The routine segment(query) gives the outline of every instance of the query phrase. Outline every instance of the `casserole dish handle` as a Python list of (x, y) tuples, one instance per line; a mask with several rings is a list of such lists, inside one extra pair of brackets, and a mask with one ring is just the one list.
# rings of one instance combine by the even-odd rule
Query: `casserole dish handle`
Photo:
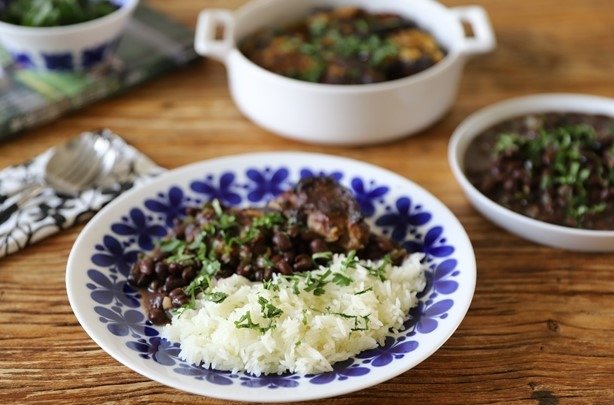
[[(199, 55), (209, 57), (224, 64), (229, 53), (233, 48), (233, 39), (234, 17), (232, 12), (222, 9), (209, 9), (201, 11), (198, 17), (194, 46), (196, 51)], [(222, 39), (216, 39), (216, 34), (218, 27), (223, 29)]]
[(495, 48), (496, 42), (493, 29), (486, 12), (481, 6), (465, 6), (452, 8), (450, 10), (460, 21), (469, 24), (473, 32), (474, 37), (465, 37), (460, 49), (461, 53), (469, 55), (485, 53), (491, 51)]

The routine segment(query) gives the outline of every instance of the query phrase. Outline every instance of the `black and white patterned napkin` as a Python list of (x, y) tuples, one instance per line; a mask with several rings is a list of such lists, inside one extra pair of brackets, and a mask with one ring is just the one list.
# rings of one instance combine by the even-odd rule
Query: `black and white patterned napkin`
[(148, 181), (165, 171), (146, 156), (125, 142), (121, 137), (107, 129), (97, 131), (112, 139), (112, 146), (117, 152), (117, 158), (111, 173), (102, 180), (93, 188), (82, 192), (76, 197), (59, 194), (47, 187), (41, 194), (15, 210), (6, 211), (12, 201), (7, 196), (27, 183), (34, 182), (42, 178), (46, 163), (53, 152), (52, 148), (25, 163), (9, 167), (0, 171), (0, 202), (4, 202), (0, 207), (0, 257), (10, 254), (61, 230), (88, 219), (110, 201), (128, 189)]

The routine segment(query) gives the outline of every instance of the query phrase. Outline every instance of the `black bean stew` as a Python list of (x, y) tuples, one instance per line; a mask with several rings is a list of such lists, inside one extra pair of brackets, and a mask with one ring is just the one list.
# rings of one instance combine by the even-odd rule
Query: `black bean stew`
[(532, 218), (555, 224), (571, 227), (598, 230), (614, 230), (614, 117), (574, 113), (547, 113), (519, 117), (501, 123), (487, 130), (474, 139), (470, 145), (464, 159), (465, 171), (470, 182), (492, 200), (514, 211)]
[(427, 69), (443, 59), (446, 52), (429, 33), (418, 27), (415, 22), (396, 14), (386, 13), (371, 13), (356, 7), (333, 8), (319, 8), (312, 11), (304, 20), (282, 28), (264, 28), (249, 36), (240, 43), (240, 48), (245, 56), (263, 68), (282, 75), (306, 81), (333, 84), (364, 84), (380, 82), (403, 78)]
[(312, 270), (320, 264), (326, 264), (334, 253), (354, 253), (362, 259), (379, 259), (387, 255), (394, 264), (400, 264), (406, 255), (405, 250), (387, 238), (371, 233), (351, 192), (325, 176), (301, 180), (295, 188), (284, 193), (264, 208), (227, 208), (215, 199), (198, 208), (189, 208), (184, 219), (178, 221), (166, 237), (161, 240), (153, 251), (141, 256), (131, 269), (130, 284), (148, 290), (146, 303), (149, 320), (156, 324), (163, 324), (169, 321), (169, 312), (189, 305), (196, 294), (204, 291), (212, 278), (223, 278), (238, 274), (254, 281), (269, 280), (275, 272), (285, 275)]

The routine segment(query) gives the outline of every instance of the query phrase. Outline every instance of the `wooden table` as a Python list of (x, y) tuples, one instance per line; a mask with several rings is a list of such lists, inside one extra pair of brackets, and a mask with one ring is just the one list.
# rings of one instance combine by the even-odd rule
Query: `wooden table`
[[(107, 125), (161, 165), (170, 168), (213, 157), (252, 151), (301, 150), (346, 156), (379, 165), (416, 181), (440, 198), (460, 218), (474, 245), (478, 266), (478, 281), (472, 305), (460, 328), (441, 349), (414, 369), (372, 388), (330, 400), (335, 404), (420, 402), (442, 404), (522, 403), (531, 404), (583, 403), (614, 404), (614, 254), (581, 254), (541, 247), (503, 231), (484, 219), (470, 206), (450, 172), (445, 152), (451, 132), (468, 114), (491, 103), (514, 96), (540, 92), (577, 92), (614, 96), (614, 3), (610, 0), (476, 0), (487, 8), (498, 35), (498, 49), (492, 54), (476, 58), (467, 65), (456, 104), (444, 119), (419, 135), (390, 144), (359, 148), (320, 147), (289, 141), (259, 128), (240, 115), (229, 97), (223, 66), (204, 60), (116, 98), (100, 103), (0, 145), (0, 167), (20, 162), (84, 130)], [(176, 403), (220, 403), (224, 402), (186, 394), (147, 379), (115, 361), (90, 339), (74, 317), (67, 299), (64, 282), (66, 259), (80, 226), (61, 233), (0, 261), (0, 403), (101, 403), (105, 402)], [(192, 26), (201, 7), (238, 7), (242, 0), (158, 0), (148, 2)], [(450, 6), (467, 4), (459, 0), (444, 0)]]

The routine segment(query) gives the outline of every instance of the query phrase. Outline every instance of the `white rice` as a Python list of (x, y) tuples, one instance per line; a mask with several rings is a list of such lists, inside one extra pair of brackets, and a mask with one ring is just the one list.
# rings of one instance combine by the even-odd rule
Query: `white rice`
[[(424, 268), (420, 262), (422, 254), (412, 254), (401, 266), (395, 267), (382, 261), (376, 262), (362, 261), (351, 267), (346, 266), (346, 256), (335, 254), (331, 266), (311, 271), (311, 280), (316, 279), (331, 270), (320, 296), (305, 290), (309, 281), (305, 276), (290, 278), (278, 275), (272, 282), (279, 286), (278, 290), (255, 283), (237, 275), (218, 281), (211, 291), (229, 294), (223, 302), (216, 303), (201, 297), (196, 301), (196, 308), (173, 316), (172, 323), (163, 328), (163, 336), (170, 341), (180, 342), (181, 348), (180, 357), (188, 362), (220, 370), (245, 371), (256, 375), (289, 372), (304, 374), (332, 371), (332, 364), (383, 344), (386, 337), (401, 330), (411, 308), (418, 304), (416, 296), (425, 286)], [(274, 317), (268, 316), (259, 297), (284, 313)], [(344, 287), (332, 281), (332, 275), (338, 272), (351, 279), (350, 284)], [(249, 311), (252, 327), (239, 328), (236, 323), (246, 325), (245, 315)], [(384, 281), (367, 270), (379, 267)], [(264, 333), (258, 327), (267, 329)]]

